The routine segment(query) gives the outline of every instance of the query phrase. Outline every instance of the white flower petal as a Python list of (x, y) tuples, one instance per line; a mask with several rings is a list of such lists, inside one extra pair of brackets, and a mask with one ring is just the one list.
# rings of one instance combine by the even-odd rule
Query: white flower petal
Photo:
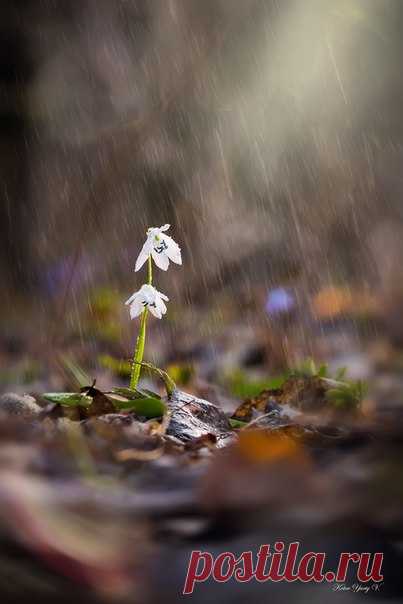
[(156, 318), (161, 319), (162, 317), (161, 311), (155, 306), (151, 306), (151, 304), (148, 308), (149, 310)]
[(151, 303), (154, 301), (155, 297), (155, 289), (152, 285), (148, 284), (143, 284), (140, 290), (139, 291), (140, 296), (142, 300), (148, 302), (146, 303)]
[(166, 224), (162, 226), (158, 229), (162, 232), (169, 230), (170, 226), (170, 224)]
[(147, 240), (143, 246), (143, 247), (136, 261), (135, 268), (135, 272), (137, 272), (144, 264), (147, 260), (149, 256), (151, 251), (150, 247), (150, 242)]
[(160, 298), (166, 301), (169, 301), (168, 295), (167, 297), (166, 295), (162, 293), (157, 290), (157, 292)]
[(166, 235), (161, 236), (167, 246), (165, 252), (169, 259), (176, 263), (176, 264), (182, 265), (181, 252), (180, 248), (178, 245), (172, 238)]
[(137, 291), (131, 295), (125, 302), (125, 305), (128, 305), (132, 303), (139, 294), (139, 291)]
[(155, 263), (160, 269), (165, 271), (168, 269), (169, 265), (169, 260), (168, 255), (167, 257), (165, 253), (157, 253), (154, 249), (152, 252), (152, 257)]
[[(164, 294), (158, 291), (155, 287), (150, 284), (143, 284), (141, 288), (130, 297), (126, 302), (126, 304), (130, 304), (130, 315), (132, 319), (138, 316), (147, 308), (153, 315), (159, 319), (168, 311), (164, 300), (168, 302), (168, 297)], [(168, 258), (165, 257), (165, 261), (169, 262)]]
[(160, 296), (157, 296), (156, 298), (156, 302), (157, 310), (159, 310), (162, 315), (166, 314), (167, 310), (167, 308), (164, 302)]
[(133, 319), (138, 316), (143, 312), (144, 308), (144, 306), (141, 300), (142, 299), (137, 299), (131, 304), (130, 309), (130, 315), (131, 319)]

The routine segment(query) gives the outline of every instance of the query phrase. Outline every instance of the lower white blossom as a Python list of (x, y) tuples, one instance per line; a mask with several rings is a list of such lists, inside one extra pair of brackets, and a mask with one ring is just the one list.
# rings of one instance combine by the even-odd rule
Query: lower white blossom
[(170, 227), (169, 223), (159, 227), (155, 227), (147, 229), (147, 238), (137, 259), (135, 267), (135, 271), (137, 271), (142, 267), (149, 257), (151, 255), (156, 265), (161, 269), (165, 271), (168, 269), (170, 260), (177, 264), (182, 265), (181, 250), (177, 243), (170, 237), (163, 232), (167, 231)]
[(145, 284), (125, 302), (126, 305), (130, 305), (130, 317), (132, 319), (140, 315), (146, 307), (157, 318), (161, 319), (167, 310), (164, 300), (169, 301), (168, 297), (149, 284)]

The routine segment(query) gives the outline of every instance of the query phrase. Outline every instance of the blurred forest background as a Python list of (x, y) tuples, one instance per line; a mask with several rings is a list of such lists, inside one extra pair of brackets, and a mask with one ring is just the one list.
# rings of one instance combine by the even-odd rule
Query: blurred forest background
[(134, 274), (134, 263), (148, 227), (168, 223), (183, 252), (183, 268), (157, 273), (158, 287), (171, 298), (167, 320), (152, 323), (146, 356), (161, 364), (195, 363), (201, 376), (216, 380), (226, 374), (233, 385), (242, 367), (261, 376), (272, 375), (308, 355), (349, 365), (353, 375), (367, 376), (388, 346), (399, 347), (403, 340), (401, 305), (403, 298), (403, 126), (402, 107), (403, 3), (397, 0), (134, 0), (3, 0), (0, 41), (0, 174), (1, 386), (62, 386), (65, 379), (60, 358), (82, 365), (100, 379), (124, 378), (138, 327), (130, 321), (123, 301), (142, 284), (142, 275)]

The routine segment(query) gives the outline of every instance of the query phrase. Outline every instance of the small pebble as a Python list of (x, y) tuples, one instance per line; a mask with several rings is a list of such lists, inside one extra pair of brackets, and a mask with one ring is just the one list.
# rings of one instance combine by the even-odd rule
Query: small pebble
[(38, 405), (33, 397), (27, 394), (21, 395), (13, 393), (6, 393), (0, 396), (0, 411), (7, 413), (9, 415), (21, 416), (27, 418), (32, 418), (38, 415), (41, 411), (41, 407)]

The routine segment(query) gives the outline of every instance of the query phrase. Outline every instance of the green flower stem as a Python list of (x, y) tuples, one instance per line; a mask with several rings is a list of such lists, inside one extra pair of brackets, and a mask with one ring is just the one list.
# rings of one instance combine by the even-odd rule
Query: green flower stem
[[(142, 362), (144, 353), (146, 332), (146, 326), (148, 313), (148, 309), (146, 307), (141, 315), (140, 328), (133, 359), (130, 381), (130, 389), (135, 390), (137, 386), (140, 377), (141, 367), (140, 363)], [(152, 259), (150, 254), (148, 261), (148, 284), (152, 286)]]

